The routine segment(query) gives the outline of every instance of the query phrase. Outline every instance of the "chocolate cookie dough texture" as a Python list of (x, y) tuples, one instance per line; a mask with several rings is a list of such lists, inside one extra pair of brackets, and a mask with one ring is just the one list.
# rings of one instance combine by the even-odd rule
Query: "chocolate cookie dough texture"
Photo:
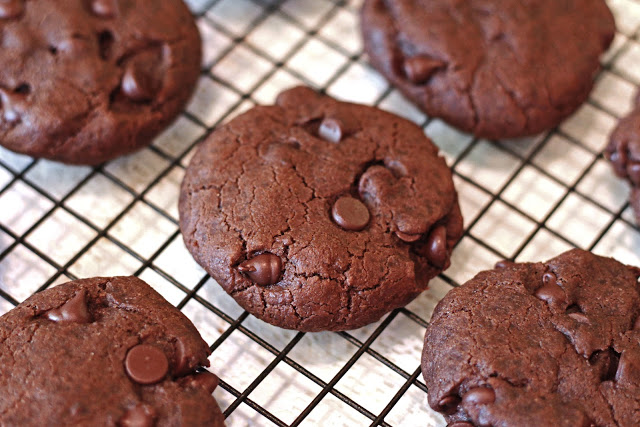
[(422, 369), (429, 392), (429, 406), (445, 415), (447, 421), (456, 426), (636, 426), (640, 410), (640, 292), (638, 284), (640, 269), (624, 265), (611, 258), (600, 257), (581, 250), (571, 250), (545, 263), (518, 264), (503, 263), (495, 270), (482, 272), (465, 284), (452, 290), (437, 306), (426, 334)]
[(12, 151), (72, 164), (97, 164), (134, 151), (145, 146), (179, 114), (190, 96), (199, 75), (201, 58), (201, 41), (192, 16), (182, 0), (145, 1), (141, 0), (3, 0), (0, 5), (0, 144)]
[(182, 186), (180, 200), (180, 225), (186, 245), (197, 261), (240, 305), (260, 319), (281, 327), (305, 331), (340, 330), (356, 328), (373, 322), (392, 309), (405, 305), (427, 288), (429, 280), (448, 267), (451, 250), (462, 234), (462, 219), (450, 171), (437, 149), (418, 126), (396, 116), (371, 107), (340, 102), (300, 86), (280, 94), (275, 106), (258, 106), (214, 131), (198, 149), (189, 166)]
[(606, 158), (610, 161), (616, 174), (620, 177), (625, 179), (630, 183), (631, 187), (630, 203), (635, 215), (636, 223), (640, 225), (640, 93), (636, 100), (636, 108), (626, 117), (622, 119), (610, 137), (610, 142), (604, 153)]
[(211, 394), (218, 384), (216, 376), (202, 369), (208, 362), (209, 349), (189, 320), (145, 283), (134, 277), (113, 277), (74, 281), (36, 294), (0, 318), (0, 424), (10, 426), (78, 425), (131, 427), (136, 426), (224, 426), (224, 417)]
[(485, 138), (507, 138), (533, 135), (555, 127), (586, 100), (593, 84), (594, 77), (600, 68), (599, 58), (613, 40), (615, 29), (613, 17), (604, 0), (365, 0), (362, 11), (362, 29), (365, 49), (372, 64), (393, 84), (430, 116), (438, 117), (463, 130)]

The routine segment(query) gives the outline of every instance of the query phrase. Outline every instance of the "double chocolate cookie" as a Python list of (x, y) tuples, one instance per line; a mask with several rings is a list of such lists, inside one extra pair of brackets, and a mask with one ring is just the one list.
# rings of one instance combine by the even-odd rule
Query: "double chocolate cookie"
[(640, 92), (636, 100), (636, 108), (626, 117), (622, 119), (612, 134), (610, 140), (609, 144), (604, 153), (606, 158), (611, 162), (616, 174), (620, 177), (628, 180), (632, 187), (630, 198), (630, 203), (635, 215), (636, 223), (640, 225)]
[(365, 49), (372, 64), (410, 99), (431, 116), (440, 117), (457, 127), (481, 137), (504, 138), (532, 135), (555, 127), (585, 101), (592, 87), (594, 74), (600, 69), (599, 58), (611, 43), (616, 29), (612, 15), (604, 0), (365, 0), (362, 12), (362, 28)]
[(186, 245), (197, 261), (240, 305), (260, 319), (281, 327), (305, 331), (342, 330), (356, 328), (373, 322), (392, 309), (405, 305), (427, 288), (429, 280), (448, 266), (452, 248), (462, 234), (462, 219), (450, 171), (437, 149), (418, 126), (404, 119), (371, 107), (339, 102), (302, 86), (280, 94), (275, 106), (258, 106), (213, 132), (194, 155), (183, 182), (180, 199), (180, 225)]
[(68, 283), (36, 294), (0, 318), (0, 424), (22, 426), (66, 425), (119, 426), (224, 426), (223, 416), (211, 394), (218, 384), (218, 377), (200, 368), (208, 365), (209, 349), (191, 322), (145, 283), (134, 277), (86, 279)]
[(581, 250), (571, 250), (545, 263), (522, 264), (499, 263), (496, 270), (483, 272), (462, 286), (453, 290), (438, 304), (426, 333), (422, 369), (429, 392), (429, 404), (455, 426), (637, 426), (640, 409), (640, 289), (638, 283), (640, 269), (624, 265), (611, 258), (600, 257)]
[(97, 164), (144, 147), (177, 116), (189, 98), (199, 75), (201, 58), (201, 40), (192, 16), (182, 0), (145, 1), (141, 0), (37, 0), (2, 0), (0, 4), (0, 138), (0, 144), (13, 151), (72, 164)]

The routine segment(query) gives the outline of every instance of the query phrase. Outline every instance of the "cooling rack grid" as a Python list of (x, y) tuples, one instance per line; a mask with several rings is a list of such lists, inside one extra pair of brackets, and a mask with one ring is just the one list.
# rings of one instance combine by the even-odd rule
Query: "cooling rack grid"
[[(550, 133), (518, 142), (476, 140), (415, 109), (373, 69), (362, 55), (358, 26), (359, 1), (319, 0), (189, 0), (204, 39), (203, 71), (196, 94), (185, 113), (145, 151), (95, 168), (65, 166), (17, 155), (0, 148), (0, 315), (39, 290), (76, 278), (135, 274), (149, 283), (194, 322), (213, 351), (210, 363), (223, 382), (214, 394), (225, 413), (228, 425), (329, 426), (444, 426), (443, 418), (428, 409), (426, 387), (418, 370), (423, 336), (433, 308), (446, 292), (502, 259), (533, 261), (546, 259), (574, 246), (640, 266), (640, 238), (627, 202), (628, 186), (614, 177), (601, 153), (616, 122), (630, 110), (636, 86), (640, 84), (640, 0), (609, 0), (619, 30), (589, 101), (572, 117)], [(414, 120), (439, 145), (454, 171), (467, 231), (453, 254), (452, 267), (430, 283), (430, 289), (404, 309), (396, 310), (373, 325), (350, 332), (306, 334), (278, 329), (249, 316), (193, 261), (184, 246), (178, 229), (177, 203), (180, 183), (194, 147), (216, 126), (258, 103), (271, 104), (281, 89), (305, 83), (340, 99), (375, 105)]]

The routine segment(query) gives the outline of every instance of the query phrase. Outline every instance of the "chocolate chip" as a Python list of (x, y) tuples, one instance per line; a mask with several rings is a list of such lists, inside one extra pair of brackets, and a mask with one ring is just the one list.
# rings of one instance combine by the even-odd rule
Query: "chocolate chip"
[(639, 186), (640, 186), (640, 163), (633, 163), (627, 166), (627, 171), (629, 178), (634, 185)]
[(576, 304), (572, 304), (565, 311), (568, 316), (580, 323), (590, 323), (588, 318), (587, 317), (582, 311), (580, 307)]
[(551, 305), (560, 305), (566, 303), (566, 296), (563, 289), (559, 286), (557, 276), (551, 271), (544, 273), (542, 278), (543, 286), (536, 291), (535, 296)]
[(118, 422), (118, 427), (153, 427), (154, 423), (155, 413), (151, 407), (143, 404), (140, 404), (130, 409), (122, 416)]
[(153, 83), (142, 67), (138, 67), (136, 63), (131, 63), (127, 65), (121, 84), (122, 92), (130, 99), (135, 102), (147, 102), (153, 99), (154, 91)]
[(569, 313), (568, 316), (580, 323), (590, 323), (588, 317), (582, 313)]
[(185, 387), (200, 388), (206, 391), (210, 394), (216, 389), (219, 383), (219, 380), (217, 376), (207, 371), (203, 371), (191, 376), (186, 377), (179, 382)]
[(445, 64), (441, 61), (431, 58), (423, 56), (417, 56), (405, 60), (404, 65), (404, 70), (405, 74), (412, 83), (419, 84), (426, 83), (437, 70), (443, 68)]
[(431, 231), (427, 239), (426, 256), (430, 263), (437, 268), (444, 268), (448, 260), (448, 255), (446, 229), (444, 226), (438, 226)]
[(557, 285), (557, 277), (554, 273), (550, 272), (547, 272), (543, 274), (542, 280), (544, 285)]
[(564, 292), (562, 288), (554, 284), (555, 285), (545, 285), (541, 287), (536, 291), (535, 296), (540, 299), (552, 305), (558, 305), (562, 304), (566, 301), (566, 297)]
[(175, 360), (172, 371), (174, 376), (183, 376), (191, 371), (190, 363), (190, 359), (185, 346), (184, 342), (179, 338), (175, 341)]
[(638, 316), (635, 321), (633, 327), (634, 330), (636, 330), (640, 329), (640, 316)]
[(396, 236), (405, 242), (410, 243), (411, 243), (415, 242), (421, 238), (423, 236), (420, 234), (409, 234), (398, 231), (395, 232)]
[(22, 104), (24, 101), (25, 96), (21, 94), (16, 93), (12, 91), (11, 92), (0, 89), (0, 99), (2, 110), (3, 110), (2, 119), (8, 123), (18, 123), (21, 119), (20, 111), (22, 108)]
[(56, 322), (90, 323), (92, 319), (86, 304), (86, 290), (82, 289), (60, 307), (50, 310), (46, 313), (46, 317), (50, 320)]
[(23, 13), (24, 9), (24, 0), (0, 0), (0, 19), (10, 19), (15, 18), (19, 16)]
[(151, 345), (141, 344), (130, 349), (125, 359), (125, 368), (127, 373), (131, 379), (140, 384), (147, 385), (156, 383), (162, 380), (168, 372), (169, 368), (169, 364), (166, 356), (162, 350)]
[(455, 422), (446, 426), (449, 427), (473, 427), (473, 424), (469, 422), (465, 421), (457, 421)]
[(463, 404), (483, 405), (490, 404), (495, 401), (495, 393), (492, 389), (485, 387), (477, 387), (469, 390), (463, 397)]
[(343, 196), (336, 201), (332, 209), (332, 215), (336, 224), (349, 231), (361, 231), (366, 227), (370, 220), (370, 214), (367, 206), (359, 200), (348, 196)]
[(516, 264), (512, 261), (508, 260), (504, 260), (497, 262), (495, 265), (495, 269), (503, 269), (511, 267), (515, 265)]
[(117, 12), (117, 5), (116, 0), (92, 0), (91, 5), (91, 11), (96, 15), (100, 17), (107, 18), (112, 18), (116, 16)]
[(282, 261), (280, 257), (270, 253), (263, 253), (243, 262), (238, 266), (238, 270), (247, 274), (252, 281), (261, 286), (265, 286), (272, 285), (278, 282), (280, 278), (282, 270)]
[(318, 129), (318, 133), (321, 138), (328, 142), (334, 143), (338, 143), (342, 140), (344, 136), (345, 128), (344, 124), (341, 120), (334, 118), (325, 118), (321, 123)]
[(461, 400), (458, 396), (453, 395), (449, 395), (441, 399), (438, 403), (438, 412), (448, 415), (455, 413), (459, 404)]

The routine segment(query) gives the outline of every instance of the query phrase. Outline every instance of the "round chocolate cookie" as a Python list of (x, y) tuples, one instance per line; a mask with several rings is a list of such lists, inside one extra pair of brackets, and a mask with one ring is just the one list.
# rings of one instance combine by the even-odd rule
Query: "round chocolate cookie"
[(72, 282), (36, 294), (0, 318), (0, 424), (18, 426), (68, 425), (99, 426), (224, 426), (224, 417), (211, 394), (218, 384), (218, 377), (200, 368), (208, 365), (209, 348), (188, 319), (145, 283), (134, 277), (91, 278)]
[(13, 151), (72, 164), (97, 164), (134, 151), (145, 146), (179, 114), (190, 96), (199, 75), (201, 56), (200, 36), (191, 14), (182, 0), (145, 1), (141, 0), (37, 0), (2, 0), (0, 6), (0, 144)]
[(600, 68), (599, 58), (613, 40), (615, 29), (613, 17), (604, 0), (365, 0), (362, 12), (362, 28), (365, 49), (373, 66), (429, 115), (442, 118), (453, 125), (476, 136), (496, 139), (532, 135), (555, 127), (586, 100), (593, 84), (594, 75)]
[(616, 128), (611, 135), (609, 144), (604, 153), (606, 158), (611, 162), (616, 174), (620, 177), (628, 180), (632, 187), (630, 198), (630, 203), (635, 215), (636, 223), (640, 225), (640, 92), (636, 100), (636, 108), (626, 117), (621, 120)]
[(636, 426), (640, 409), (640, 289), (638, 285), (640, 269), (624, 265), (611, 258), (600, 257), (581, 250), (571, 250), (545, 263), (499, 263), (496, 270), (482, 272), (465, 284), (452, 290), (437, 306), (426, 334), (422, 370), (429, 392), (429, 404), (454, 426)]
[(180, 201), (180, 225), (186, 245), (196, 259), (241, 306), (260, 319), (283, 328), (310, 331), (353, 329), (373, 322), (392, 309), (405, 305), (427, 288), (429, 280), (448, 266), (450, 253), (462, 233), (462, 219), (450, 171), (437, 149), (418, 126), (404, 119), (371, 107), (340, 102), (302, 86), (279, 94), (276, 106), (256, 107), (213, 132), (194, 155), (182, 185)]

